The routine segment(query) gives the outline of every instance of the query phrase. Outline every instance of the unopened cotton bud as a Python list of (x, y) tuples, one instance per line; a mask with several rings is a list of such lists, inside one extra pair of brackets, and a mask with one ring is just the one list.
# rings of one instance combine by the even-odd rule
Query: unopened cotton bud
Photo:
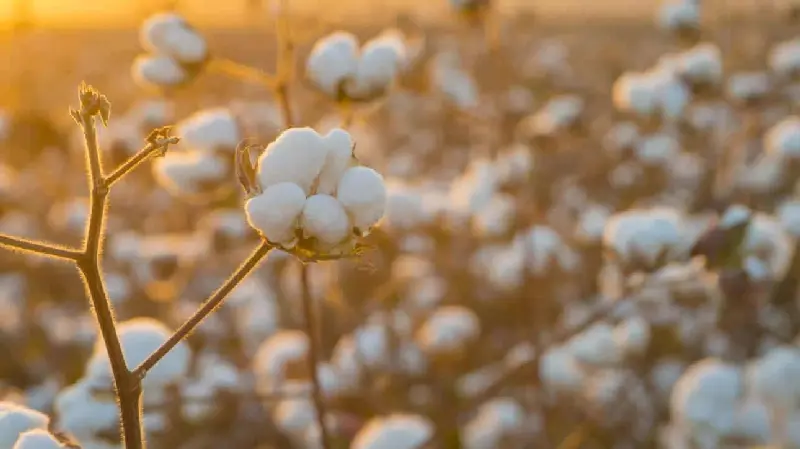
[(299, 186), (290, 182), (281, 182), (267, 188), (259, 195), (249, 199), (245, 206), (247, 219), (251, 226), (260, 231), (263, 236), (273, 243), (287, 244), (293, 241), (295, 237), (295, 229), (298, 218), (302, 212), (306, 199), (305, 193)]
[(348, 217), (340, 202), (332, 196), (320, 194), (309, 197), (306, 201), (302, 212), (301, 221), (303, 229), (308, 236), (314, 237), (321, 243), (326, 246), (331, 247), (341, 242), (347, 237), (350, 230), (350, 226)]
[(325, 143), (316, 131), (308, 127), (292, 128), (285, 131), (273, 142), (266, 149), (259, 158), (258, 173), (258, 179), (263, 189), (279, 183), (290, 182), (299, 186), (306, 195), (310, 192), (326, 161), (327, 152)]
[(383, 178), (379, 173), (369, 167), (357, 166), (348, 169), (343, 175), (337, 187), (337, 197), (353, 221), (353, 226), (360, 232), (366, 232), (381, 219), (385, 211), (387, 194)]
[(165, 55), (175, 59), (179, 62), (188, 64), (201, 62), (207, 58), (208, 50), (205, 39), (187, 23), (183, 17), (173, 13), (161, 13), (152, 16), (145, 20), (140, 31), (140, 38), (144, 47), (153, 53)]
[(354, 77), (358, 69), (359, 59), (359, 46), (357, 38), (349, 32), (336, 32), (318, 41), (312, 49), (306, 64), (306, 75), (312, 83), (323, 92), (331, 96), (337, 96), (339, 89), (344, 81)]
[(189, 76), (187, 72), (176, 61), (169, 57), (164, 55), (148, 55), (137, 56), (132, 65), (132, 75), (134, 80), (139, 84), (145, 87), (160, 89), (179, 86), (187, 81)]
[(340, 179), (345, 171), (352, 166), (354, 162), (353, 153), (354, 142), (348, 132), (339, 128), (335, 128), (323, 137), (327, 152), (325, 163), (319, 176), (317, 187), (317, 193), (329, 195), (334, 194)]

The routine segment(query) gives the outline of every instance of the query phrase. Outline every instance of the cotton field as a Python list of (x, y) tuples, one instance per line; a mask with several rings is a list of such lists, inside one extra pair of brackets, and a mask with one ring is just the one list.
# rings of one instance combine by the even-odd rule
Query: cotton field
[(800, 5), (775, 4), (756, 14), (740, 16), (703, 0), (666, 0), (638, 21), (558, 23), (506, 12), (489, 0), (449, 1), (450, 18), (433, 21), (410, 7), (391, 22), (357, 26), (292, 14), (289, 1), (250, 12), (264, 19), (256, 31), (206, 29), (176, 8), (146, 14), (135, 31), (85, 31), (90, 37), (33, 31), (10, 36), (14, 69), (0, 73), (8, 93), (0, 107), (0, 449), (757, 449), (800, 449)]

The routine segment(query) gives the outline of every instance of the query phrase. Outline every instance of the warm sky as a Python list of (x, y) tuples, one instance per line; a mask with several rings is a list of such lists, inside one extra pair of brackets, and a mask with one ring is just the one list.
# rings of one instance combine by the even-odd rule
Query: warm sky
[[(0, 0), (0, 26), (7, 25), (12, 15), (14, 2), (26, 2), (35, 15), (37, 22), (50, 24), (83, 26), (88, 23), (93, 25), (131, 23), (147, 10), (152, 11), (165, 4), (168, 0)], [(628, 15), (651, 14), (661, 0), (498, 0), (503, 6), (512, 7), (526, 6), (535, 8), (540, 14), (578, 12), (582, 15)], [(356, 19), (368, 17), (376, 11), (385, 11), (398, 7), (417, 9), (424, 8), (431, 13), (444, 10), (447, 0), (290, 0), (295, 8), (306, 11), (319, 10), (318, 4), (336, 5), (337, 13)], [(182, 12), (197, 22), (214, 22), (222, 25), (235, 23), (243, 18), (245, 0), (181, 0), (180, 7)], [(768, 7), (776, 4), (795, 0), (704, 0), (717, 6), (730, 7), (743, 5)]]

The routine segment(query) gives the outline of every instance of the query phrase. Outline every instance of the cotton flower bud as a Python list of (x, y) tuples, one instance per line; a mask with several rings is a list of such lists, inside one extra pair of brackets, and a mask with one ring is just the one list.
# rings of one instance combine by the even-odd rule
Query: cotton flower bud
[(183, 64), (193, 64), (203, 62), (208, 56), (208, 49), (204, 37), (188, 24), (184, 18), (174, 13), (158, 13), (145, 20), (140, 31), (140, 39), (143, 46), (149, 51), (156, 54), (162, 54), (170, 57)]
[(300, 187), (304, 194), (309, 194), (323, 167), (326, 162), (328, 152), (324, 140), (313, 129), (306, 127), (304, 128), (292, 128), (285, 131), (273, 142), (269, 145), (259, 158), (258, 165), (258, 179), (262, 189), (266, 189), (273, 185), (290, 181)]
[(343, 130), (338, 128), (332, 130), (322, 138), (327, 149), (327, 155), (321, 172), (320, 173), (316, 191), (320, 194), (330, 195), (334, 194), (343, 173), (355, 163), (353, 152), (355, 144), (350, 134)]
[(248, 223), (262, 234), (269, 241), (282, 244), (291, 244), (296, 238), (295, 231), (298, 219), (303, 211), (306, 200), (305, 193), (298, 185), (290, 182), (282, 182), (268, 187), (262, 193), (247, 200), (245, 206)]
[(192, 77), (191, 73), (186, 70), (178, 63), (168, 56), (155, 54), (138, 55), (134, 60), (131, 72), (134, 80), (140, 85), (147, 88), (156, 89), (163, 89), (174, 88), (186, 84)]
[(309, 197), (306, 201), (302, 211), (301, 224), (304, 232), (306, 236), (314, 238), (325, 247), (332, 247), (340, 243), (347, 238), (350, 231), (349, 219), (341, 203), (335, 198), (330, 195), (319, 194)]
[(65, 447), (51, 434), (45, 430), (38, 429), (25, 432), (19, 437), (13, 447), (13, 449), (64, 449)]
[(386, 208), (387, 192), (383, 178), (379, 173), (369, 167), (357, 166), (345, 171), (337, 187), (337, 197), (351, 218), (354, 229), (357, 234), (367, 233), (382, 217)]

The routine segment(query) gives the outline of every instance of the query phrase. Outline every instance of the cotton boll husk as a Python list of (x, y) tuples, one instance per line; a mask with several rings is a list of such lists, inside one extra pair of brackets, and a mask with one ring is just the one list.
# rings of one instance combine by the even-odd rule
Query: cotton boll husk
[(347, 238), (350, 228), (350, 224), (349, 219), (342, 204), (335, 198), (331, 196), (318, 194), (310, 197), (306, 200), (301, 217), (301, 223), (304, 232), (307, 236), (316, 238), (323, 247), (328, 248), (332, 247), (340, 243)]
[(337, 198), (351, 217), (353, 226), (360, 232), (366, 232), (375, 225), (382, 218), (385, 211), (387, 199), (387, 190), (382, 176), (376, 171), (368, 167), (359, 166), (350, 168), (344, 172), (337, 188)]
[(370, 419), (358, 433), (352, 443), (351, 449), (415, 449), (429, 439), (433, 435), (434, 426), (428, 419), (418, 415), (395, 414), (386, 416), (378, 416)]
[[(118, 323), (117, 330), (127, 364), (131, 366), (138, 366), (157, 349), (171, 337), (173, 332), (162, 323), (150, 318), (136, 318)], [(191, 354), (189, 346), (184, 342), (180, 342), (155, 365), (151, 368), (142, 383), (145, 391), (151, 388), (155, 389), (177, 381), (185, 376), (189, 367), (189, 361)], [(104, 379), (111, 379), (111, 369), (104, 344), (99, 340), (95, 346), (93, 355), (88, 362), (85, 374), (87, 378)]]
[(352, 138), (348, 132), (339, 128), (335, 128), (327, 133), (323, 138), (327, 151), (326, 159), (319, 176), (316, 192), (319, 194), (331, 195), (335, 195), (337, 186), (344, 172), (354, 164), (353, 153), (353, 149), (355, 144)]
[(299, 186), (307, 196), (325, 164), (328, 151), (323, 138), (312, 129), (308, 127), (302, 128), (291, 128), (280, 134), (276, 140), (269, 144), (266, 149), (259, 158), (258, 165), (258, 180), (263, 190), (273, 185), (286, 182), (290, 182)]
[(259, 385), (268, 391), (278, 388), (285, 380), (287, 366), (304, 361), (308, 351), (309, 345), (308, 336), (301, 331), (291, 330), (284, 330), (273, 335), (261, 344), (253, 360), (253, 370)]
[(306, 63), (306, 76), (323, 92), (330, 96), (336, 97), (340, 86), (345, 80), (352, 79), (357, 73), (359, 62), (359, 46), (357, 38), (350, 33), (338, 31), (318, 41), (311, 50)]
[(424, 351), (435, 354), (444, 352), (448, 353), (465, 349), (467, 344), (475, 340), (480, 334), (480, 321), (477, 315), (472, 310), (459, 306), (444, 306), (437, 309), (425, 322), (417, 332), (416, 339)]
[(292, 243), (296, 238), (295, 231), (298, 219), (303, 211), (306, 200), (305, 194), (299, 186), (290, 182), (284, 182), (270, 186), (260, 194), (251, 198), (244, 204), (248, 223), (270, 241), (284, 245)]
[(141, 86), (153, 89), (159, 89), (179, 86), (184, 83), (189, 79), (189, 75), (184, 68), (168, 56), (147, 54), (138, 56), (134, 59), (131, 69), (131, 73), (134, 80)]
[(175, 127), (175, 135), (179, 136), (181, 140), (178, 144), (180, 148), (210, 152), (222, 150), (234, 151), (242, 138), (238, 122), (231, 110), (227, 108), (213, 108), (199, 111), (177, 123)]
[(12, 448), (21, 434), (27, 431), (37, 429), (46, 429), (49, 423), (49, 419), (46, 415), (19, 405), (7, 402), (0, 402), (0, 448)]
[(204, 38), (189, 26), (183, 17), (173, 13), (158, 13), (145, 20), (140, 30), (140, 39), (143, 46), (151, 52), (157, 54), (164, 54), (184, 63), (195, 63), (203, 61), (207, 57), (208, 49)]

